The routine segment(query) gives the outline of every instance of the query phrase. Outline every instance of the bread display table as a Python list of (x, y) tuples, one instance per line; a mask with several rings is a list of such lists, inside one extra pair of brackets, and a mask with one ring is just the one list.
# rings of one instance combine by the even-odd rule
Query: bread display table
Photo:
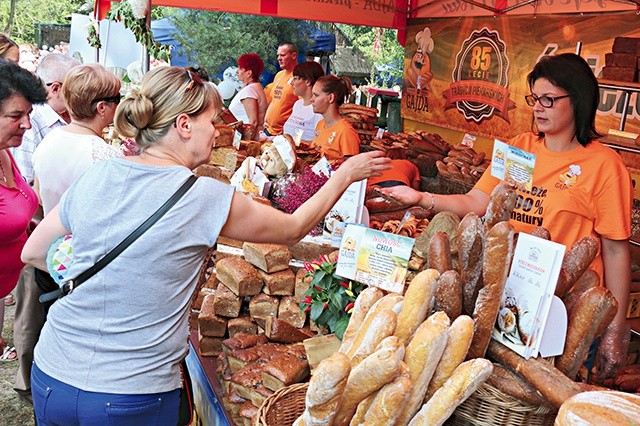
[(233, 426), (234, 424), (229, 414), (224, 408), (221, 402), (223, 393), (216, 374), (217, 364), (217, 357), (202, 357), (199, 355), (197, 330), (191, 330), (189, 340), (189, 352), (186, 358), (187, 367), (192, 381), (194, 405), (200, 424), (206, 425), (227, 426)]

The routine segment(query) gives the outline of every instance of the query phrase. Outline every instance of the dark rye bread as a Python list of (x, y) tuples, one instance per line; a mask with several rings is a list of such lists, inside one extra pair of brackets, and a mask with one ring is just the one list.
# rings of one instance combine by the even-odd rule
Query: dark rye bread
[(640, 38), (630, 37), (615, 37), (614, 42), (612, 48), (612, 52), (619, 53), (634, 54), (640, 46)]
[(636, 82), (636, 67), (615, 67), (606, 65), (608, 66), (603, 67), (602, 72), (603, 78), (606, 79), (619, 81), (626, 82)]

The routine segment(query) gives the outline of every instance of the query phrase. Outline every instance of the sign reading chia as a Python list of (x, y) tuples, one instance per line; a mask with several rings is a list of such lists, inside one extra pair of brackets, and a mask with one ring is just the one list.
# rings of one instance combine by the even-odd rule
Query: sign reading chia
[(467, 120), (472, 120), (478, 123), (495, 115), (509, 122), (507, 112), (514, 104), (509, 100), (508, 77), (509, 60), (506, 55), (506, 45), (497, 32), (485, 27), (478, 31), (474, 31), (463, 43), (460, 50), (456, 56), (456, 61), (452, 76), (453, 81), (443, 95), (446, 100), (445, 109), (457, 108)]

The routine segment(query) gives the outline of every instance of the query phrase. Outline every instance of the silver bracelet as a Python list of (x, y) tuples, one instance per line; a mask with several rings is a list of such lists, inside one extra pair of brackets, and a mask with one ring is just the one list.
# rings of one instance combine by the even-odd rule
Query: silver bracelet
[(435, 200), (432, 194), (428, 192), (425, 192), (425, 194), (429, 195), (429, 196), (431, 200), (431, 205), (428, 209), (427, 207), (427, 211), (430, 211), (434, 209), (435, 205)]

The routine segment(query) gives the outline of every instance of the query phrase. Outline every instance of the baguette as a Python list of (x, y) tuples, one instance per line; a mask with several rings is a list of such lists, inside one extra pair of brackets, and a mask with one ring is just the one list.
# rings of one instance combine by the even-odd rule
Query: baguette
[(387, 309), (391, 310), (395, 309), (396, 305), (403, 301), (403, 296), (393, 293), (391, 293), (377, 300), (369, 310), (362, 323), (361, 327), (357, 330), (356, 334), (348, 348), (340, 348), (340, 351), (346, 354), (351, 359), (355, 351), (361, 344), (373, 319), (379, 311)]
[(568, 399), (581, 391), (580, 386), (565, 375), (559, 370), (544, 360), (537, 358), (533, 358), (525, 359), (515, 352), (493, 339), (489, 345), (487, 353), (494, 360), (502, 364), (520, 375), (536, 389), (553, 407), (558, 408)]
[(428, 269), (417, 274), (410, 283), (406, 292), (402, 308), (398, 316), (398, 320), (394, 335), (396, 336), (406, 345), (417, 328), (426, 318), (430, 313), (433, 308), (437, 282), (439, 274), (435, 269)]
[(383, 291), (375, 287), (368, 287), (363, 290), (357, 298), (347, 327), (344, 333), (340, 350), (340, 352), (346, 353), (362, 324), (366, 315), (371, 308), (379, 299), (383, 297)]
[(448, 270), (452, 269), (451, 252), (450, 241), (448, 236), (445, 232), (439, 231), (432, 236), (429, 242), (427, 260), (428, 258), (428, 268), (437, 270), (441, 274)]
[(484, 228), (485, 234), (494, 226), (499, 222), (508, 221), (516, 203), (517, 197), (517, 193), (514, 186), (505, 182), (501, 182), (492, 191), (487, 209), (484, 216)]
[(491, 362), (483, 358), (479, 358), (465, 362), (457, 367), (451, 376), (444, 384), (420, 410), (413, 418), (409, 424), (411, 426), (427, 425), (432, 426), (440, 426), (449, 418), (456, 408), (478, 389), (483, 382), (488, 378), (492, 371), (493, 367)]
[(540, 393), (518, 374), (498, 363), (494, 363), (492, 373), (487, 380), (487, 383), (506, 394), (526, 403), (535, 406), (550, 406), (548, 402)]
[(486, 236), (483, 264), (483, 285), (478, 294), (473, 315), (474, 323), (474, 336), (466, 359), (483, 358), (490, 340), (493, 327), (496, 320), (503, 294), (513, 253), (513, 244), (514, 228), (507, 222), (500, 222), (492, 227)]
[(352, 346), (347, 355), (350, 359), (353, 368), (360, 364), (364, 359), (374, 352), (379, 343), (388, 336), (392, 336), (396, 328), (398, 319), (396, 314), (392, 310), (386, 309), (377, 312), (366, 329), (363, 338), (358, 346)]
[(377, 391), (392, 380), (398, 375), (401, 368), (402, 358), (404, 351), (395, 349), (391, 347), (383, 347), (366, 358), (356, 367), (352, 369), (349, 377), (335, 417), (334, 425), (348, 425), (356, 410), (359, 403), (373, 393)]
[(462, 220), (457, 228), (456, 235), (460, 282), (462, 289), (462, 313), (472, 316), (478, 292), (482, 285), (482, 264), (484, 244), (484, 229), (480, 218), (474, 213), (469, 213)]
[(362, 424), (366, 426), (382, 426), (393, 425), (399, 416), (401, 412), (399, 408), (404, 406), (412, 388), (412, 383), (408, 375), (401, 375), (386, 385), (378, 392), (366, 414), (364, 422)]
[(597, 287), (599, 286), (600, 278), (598, 274), (591, 269), (587, 269), (580, 277), (562, 299), (567, 311), (567, 314), (570, 315), (577, 301), (585, 291), (591, 288)]
[(333, 423), (340, 400), (342, 397), (351, 369), (351, 365), (347, 357), (340, 352), (336, 352), (331, 356), (320, 363), (314, 373), (309, 383), (305, 401), (305, 410), (301, 417), (297, 419), (294, 425), (316, 425), (329, 426)]
[(419, 409), (426, 394), (429, 384), (446, 346), (448, 337), (449, 319), (444, 312), (435, 312), (419, 326), (405, 350), (405, 363), (408, 365), (413, 386), (404, 408), (396, 423), (397, 426), (406, 426), (414, 415)]
[(434, 310), (439, 311), (444, 311), (450, 319), (455, 320), (462, 312), (462, 290), (459, 275), (455, 270), (450, 270), (443, 273), (437, 280), (435, 298), (435, 306)]
[(569, 251), (565, 253), (562, 264), (556, 288), (555, 295), (563, 299), (565, 294), (579, 277), (584, 273), (595, 257), (598, 251), (598, 243), (595, 238), (588, 236), (575, 242)]
[(616, 314), (618, 309), (618, 303), (610, 291), (603, 287), (596, 287), (586, 290), (576, 302), (568, 319), (567, 333), (563, 353), (557, 358), (554, 365), (570, 379), (575, 379), (579, 369), (587, 355), (593, 341), (597, 337), (604, 331)]
[(456, 368), (464, 361), (471, 343), (473, 335), (474, 321), (468, 316), (464, 315), (456, 318), (448, 329), (448, 340), (444, 351), (429, 385), (427, 391), (424, 402), (428, 401), (453, 373)]

